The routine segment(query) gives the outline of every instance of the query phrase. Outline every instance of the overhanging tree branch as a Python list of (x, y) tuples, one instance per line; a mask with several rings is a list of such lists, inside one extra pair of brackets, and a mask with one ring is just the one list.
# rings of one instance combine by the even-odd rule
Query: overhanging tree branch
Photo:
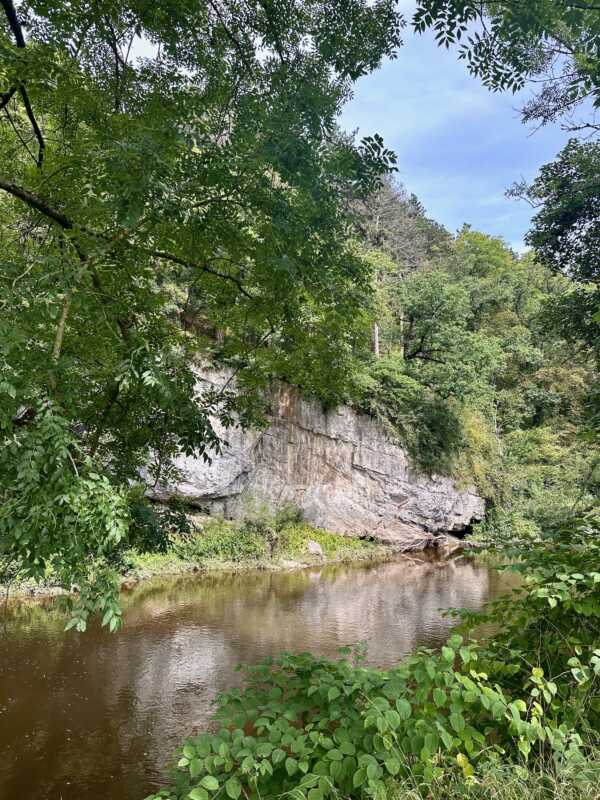
[[(18, 90), (26, 110), (27, 115), (35, 135), (38, 141), (38, 153), (37, 164), (40, 169), (42, 167), (45, 149), (45, 141), (35, 115), (26, 89), (24, 85), (20, 83)], [(0, 0), (18, 48), (25, 48), (26, 44), (21, 24), (19, 20), (12, 0)], [(2, 96), (2, 104), (0, 108), (4, 107), (8, 101), (16, 91), (16, 86)], [(9, 94), (8, 100), (3, 101), (7, 94)]]
[(21, 48), (25, 48), (26, 44), (21, 25), (20, 23), (12, 0), (0, 0), (0, 2), (5, 12), (8, 22), (16, 41), (17, 47)]
[(13, 86), (7, 91), (0, 95), (0, 111), (4, 109), (8, 104), (14, 95), (17, 91), (17, 87)]
[(254, 70), (247, 58), (242, 45), (229, 28), (226, 23), (217, 5), (213, 0), (209, 0), (209, 5), (218, 19), (226, 35), (238, 53), (242, 62), (251, 76)]
[[(246, 290), (241, 281), (236, 276), (216, 270), (207, 265), (188, 259), (183, 258), (167, 251), (146, 248), (133, 242), (129, 242), (128, 238), (133, 233), (133, 229), (123, 229), (114, 238), (105, 233), (96, 231), (85, 226), (79, 226), (70, 218), (50, 205), (47, 200), (30, 192), (14, 183), (0, 178), (0, 189), (19, 199), (29, 206), (57, 224), (64, 230), (79, 230), (84, 233), (103, 240), (108, 240), (112, 248), (118, 243), (124, 242), (156, 258), (169, 261), (191, 269), (196, 269), (224, 280), (234, 283), (242, 295), (251, 300), (257, 299), (254, 295)], [(85, 260), (85, 255), (78, 250), (80, 259)], [(145, 218), (141, 219), (135, 227), (139, 228)]]
[(180, 257), (165, 251), (142, 248), (148, 255), (187, 267), (191, 269), (198, 269), (201, 271), (231, 282), (235, 284), (242, 295), (252, 300), (256, 299), (251, 293), (246, 290), (242, 283), (236, 276), (226, 273), (222, 273), (206, 265)]
[(38, 153), (37, 164), (38, 168), (42, 168), (45, 150), (45, 141), (33, 111), (28, 94), (24, 86), (20, 86), (19, 91), (29, 119), (35, 135), (38, 141)]
[(38, 211), (56, 223), (65, 230), (73, 229), (75, 227), (73, 221), (60, 212), (50, 206), (48, 202), (40, 197), (31, 193), (23, 188), (12, 182), (7, 181), (0, 178), (0, 189), (23, 201), (28, 206)]
[[(205, 264), (181, 257), (167, 251), (146, 248), (128, 240), (132, 233), (133, 229), (122, 229), (117, 235), (112, 237), (105, 233), (96, 231), (85, 226), (79, 226), (69, 217), (51, 206), (48, 201), (9, 181), (3, 180), (0, 176), (0, 189), (17, 198), (65, 230), (73, 231), (78, 230), (86, 234), (109, 242), (101, 254), (88, 258), (75, 238), (72, 241), (79, 258), (88, 271), (95, 289), (101, 295), (106, 296), (96, 264), (100, 256), (112, 249), (120, 243), (125, 243), (153, 257), (179, 264), (188, 268), (198, 270), (234, 284), (241, 295), (254, 302), (258, 299), (245, 288), (240, 279), (233, 275), (216, 270)], [(120, 316), (116, 319), (123, 341), (129, 340), (130, 321)], [(142, 218), (135, 227), (138, 228), (146, 218)], [(64, 329), (60, 337), (59, 349), (64, 335)], [(274, 327), (270, 319), (266, 317), (273, 331)], [(68, 315), (70, 299), (65, 311)]]

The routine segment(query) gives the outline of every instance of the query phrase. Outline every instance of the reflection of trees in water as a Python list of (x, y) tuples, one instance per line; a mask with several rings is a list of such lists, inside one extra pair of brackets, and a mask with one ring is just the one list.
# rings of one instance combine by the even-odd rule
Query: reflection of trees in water
[(183, 735), (206, 724), (215, 694), (240, 679), (235, 665), (285, 650), (308, 650), (333, 656), (341, 645), (367, 639), (370, 663), (389, 664), (419, 644), (436, 644), (444, 639), (452, 620), (442, 619), (438, 609), (453, 606), (476, 608), (501, 587), (494, 573), (463, 558), (442, 562), (420, 557), (367, 566), (337, 566), (286, 573), (248, 573), (236, 575), (207, 575), (146, 583), (127, 594), (126, 627), (115, 636), (94, 628), (82, 636), (62, 634), (54, 619), (46, 625), (34, 615), (27, 619), (27, 635), (15, 640), (0, 664), (0, 709), (6, 696), (14, 698), (1, 718), (0, 742), (6, 749), (2, 731), (19, 744), (0, 767), (0, 797), (39, 796), (39, 786), (46, 786), (47, 797), (84, 800), (108, 795), (112, 800), (145, 794), (150, 769), (165, 762)]

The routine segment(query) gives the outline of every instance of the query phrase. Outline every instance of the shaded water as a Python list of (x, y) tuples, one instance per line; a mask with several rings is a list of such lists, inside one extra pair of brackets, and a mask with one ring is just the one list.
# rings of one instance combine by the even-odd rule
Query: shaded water
[(439, 612), (450, 607), (477, 608), (501, 591), (503, 578), (493, 570), (461, 556), (444, 562), (418, 557), (377, 564), (335, 566), (284, 573), (245, 573), (233, 575), (206, 575), (149, 581), (126, 595), (125, 627), (115, 635), (95, 627), (82, 634), (63, 632), (64, 619), (57, 610), (37, 604), (9, 606), (0, 645), (0, 799), (9, 800), (140, 800), (158, 785), (162, 769), (184, 736), (206, 725), (215, 694), (240, 679), (234, 668), (241, 662), (250, 663), (285, 649), (334, 656), (340, 646), (362, 640), (368, 642), (368, 663), (386, 667), (421, 644), (438, 645), (445, 639), (452, 623)]

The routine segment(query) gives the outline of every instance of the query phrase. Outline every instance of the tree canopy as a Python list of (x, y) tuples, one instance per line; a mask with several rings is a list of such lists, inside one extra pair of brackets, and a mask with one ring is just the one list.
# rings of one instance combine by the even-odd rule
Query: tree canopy
[[(254, 418), (254, 390), (272, 376), (288, 377), (316, 392), (335, 394), (354, 340), (363, 335), (358, 323), (370, 291), (369, 265), (354, 252), (349, 235), (349, 203), (376, 187), (380, 175), (393, 167), (394, 157), (377, 135), (356, 143), (338, 131), (335, 120), (356, 79), (396, 53), (403, 23), (392, 2), (261, 2), (55, 3), (2, 1), (0, 24), (0, 212), (2, 216), (1, 325), (1, 544), (5, 557), (36, 578), (52, 565), (71, 583), (99, 586), (99, 595), (82, 595), (77, 621), (81, 627), (96, 603), (107, 603), (105, 559), (127, 530), (127, 488), (143, 464), (156, 476), (164, 473), (174, 452), (201, 454), (220, 446), (209, 416)], [(193, 364), (215, 352), (237, 371), (241, 393), (197, 394)]]
[[(580, 351), (584, 350), (598, 364), (600, 359), (600, 144), (596, 141), (578, 141), (572, 138), (554, 161), (542, 167), (538, 176), (531, 185), (519, 184), (513, 188), (512, 193), (527, 200), (536, 210), (527, 239), (539, 261), (554, 272), (570, 278), (567, 289), (548, 312), (548, 318), (554, 330), (560, 330)], [(596, 393), (589, 400), (596, 431), (600, 417), (600, 400)]]

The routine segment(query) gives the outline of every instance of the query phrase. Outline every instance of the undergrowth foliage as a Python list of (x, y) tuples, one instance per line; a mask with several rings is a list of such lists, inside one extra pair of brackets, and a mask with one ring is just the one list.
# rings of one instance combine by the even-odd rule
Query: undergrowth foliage
[[(513, 541), (511, 567), (524, 575), (522, 586), (491, 604), (484, 612), (463, 614), (462, 626), (439, 651), (423, 648), (388, 671), (363, 667), (361, 648), (347, 648), (335, 662), (308, 654), (286, 654), (245, 669), (245, 686), (219, 696), (215, 731), (190, 738), (183, 746), (171, 784), (154, 798), (209, 800), (213, 797), (248, 798), (289, 796), (297, 800), (322, 800), (326, 797), (386, 797), (399, 781), (425, 787), (448, 776), (456, 776), (468, 786), (477, 785), (489, 771), (511, 764), (518, 770), (539, 761), (555, 772), (567, 768), (585, 772), (587, 747), (597, 744), (600, 727), (600, 635), (600, 547), (596, 522), (589, 519), (553, 531), (535, 541)], [(503, 622), (500, 632), (484, 642), (474, 639), (476, 626)]]
[(114, 486), (105, 475), (97, 474), (91, 459), (85, 456), (67, 420), (51, 403), (40, 403), (37, 408), (37, 426), (25, 429), (22, 434), (0, 449), (0, 471), (3, 481), (2, 501), (0, 509), (0, 561), (7, 566), (0, 573), (14, 564), (21, 576), (41, 581), (51, 569), (63, 586), (80, 586), (79, 594), (65, 601), (71, 606), (72, 615), (68, 626), (84, 631), (88, 618), (98, 612), (113, 632), (120, 624), (121, 614), (118, 598), (119, 582), (112, 566), (115, 552), (126, 538), (129, 522), (129, 506), (126, 488)]

